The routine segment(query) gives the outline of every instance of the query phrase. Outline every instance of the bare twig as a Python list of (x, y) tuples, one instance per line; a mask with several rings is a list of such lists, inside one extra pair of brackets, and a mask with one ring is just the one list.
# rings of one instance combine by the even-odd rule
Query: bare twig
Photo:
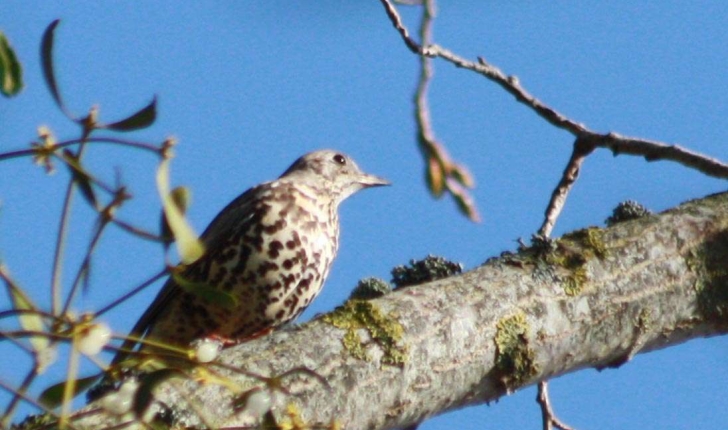
[(3, 414), (2, 419), (0, 419), (0, 424), (4, 427), (8, 426), (12, 419), (19, 402), (22, 400), (28, 399), (27, 392), (33, 382), (39, 373), (39, 365), (36, 359), (33, 366), (23, 380), (20, 386), (16, 389), (12, 390), (13, 394), (13, 398), (9, 403)]
[(538, 383), (538, 391), (537, 402), (541, 407), (543, 422), (543, 430), (550, 430), (554, 428), (562, 430), (574, 430), (573, 428), (567, 425), (558, 419), (551, 408), (548, 392), (548, 381), (543, 381)]
[(94, 252), (104, 230), (108, 223), (102, 220), (100, 220), (96, 227), (92, 238), (88, 246), (83, 260), (77, 272), (69, 293), (67, 297), (61, 313), (63, 315), (68, 311), (75, 297), (82, 280), (88, 277), (91, 265), (91, 259)]
[(466, 69), (480, 74), (499, 85), (522, 103), (529, 107), (545, 120), (557, 127), (572, 133), (575, 137), (589, 141), (596, 147), (608, 148), (616, 155), (624, 154), (642, 156), (648, 161), (663, 160), (674, 161), (708, 175), (720, 178), (728, 178), (728, 164), (702, 154), (662, 142), (623, 136), (617, 133), (600, 134), (558, 112), (535, 97), (522, 87), (517, 77), (504, 74), (499, 68), (488, 63), (483, 57), (479, 57), (477, 64), (435, 44), (421, 46), (408, 36), (406, 29), (400, 30), (403, 26), (398, 16), (393, 17), (389, 10), (395, 8), (386, 0), (380, 0), (388, 11), (388, 15), (408, 46), (415, 43), (415, 48), (410, 48), (413, 52), (431, 57), (438, 57), (450, 62), (457, 67)]
[(413, 53), (420, 54), (422, 53), (420, 45), (413, 39), (411, 38), (407, 29), (403, 24), (395, 7), (387, 0), (380, 0), (393, 24), (402, 37), (405, 44)]
[[(24, 401), (40, 410), (49, 415), (58, 418), (58, 415), (52, 410), (48, 408), (44, 405), (31, 397), (26, 395), (23, 393), (19, 393), (17, 389), (14, 388), (5, 382), (0, 379), (0, 388), (8, 392), (18, 396)], [(68, 427), (73, 429), (75, 428), (72, 424)], [(6, 427), (7, 423), (3, 422), (3, 427)]]
[(537, 233), (545, 238), (550, 236), (556, 220), (561, 212), (566, 201), (567, 196), (578, 177), (581, 166), (588, 155), (594, 150), (594, 146), (583, 140), (577, 139), (574, 144), (573, 152), (560, 180), (557, 186), (554, 190), (547, 208), (545, 212), (545, 220)]
[[(89, 143), (106, 143), (108, 144), (124, 146), (136, 149), (140, 149), (157, 154), (160, 154), (160, 148), (143, 142), (138, 142), (122, 139), (110, 137), (98, 137), (94, 138), (89, 138), (84, 142)], [(30, 149), (17, 150), (3, 153), (0, 153), (0, 161), (8, 159), (17, 158), (36, 155), (38, 151), (35, 147)], [(55, 150), (82, 144), (82, 140), (78, 139), (72, 139), (70, 140), (56, 143), (52, 146)]]
[[(444, 146), (436, 137), (432, 126), (427, 95), (433, 71), (430, 57), (421, 49), (419, 44), (410, 36), (408, 30), (403, 24), (394, 6), (386, 0), (381, 0), (387, 13), (406, 44), (414, 53), (422, 54), (420, 58), (420, 75), (414, 99), (415, 105), (415, 117), (418, 130), (417, 137), (418, 143), (426, 164), (427, 184), (432, 194), (438, 197), (445, 191), (451, 194), (461, 211), (470, 219), (476, 222), (480, 221), (480, 216), (468, 189), (473, 187), (473, 180), (471, 175), (464, 166), (452, 161)], [(435, 4), (433, 0), (423, 0), (423, 13), (419, 33), (422, 46), (429, 45), (432, 35), (432, 23), (435, 16)]]
[(125, 221), (121, 220), (117, 218), (113, 218), (111, 222), (116, 225), (123, 230), (131, 234), (150, 241), (157, 242), (164, 242), (164, 238), (159, 235), (146, 231), (140, 228), (136, 227), (129, 223)]
[[(605, 134), (595, 132), (584, 125), (571, 119), (542, 102), (522, 87), (517, 77), (506, 75), (497, 67), (487, 62), (483, 57), (479, 57), (477, 62), (470, 61), (436, 44), (430, 43), (428, 10), (434, 6), (433, 0), (425, 1), (422, 25), (428, 32), (422, 32), (421, 43), (416, 42), (410, 35), (390, 0), (380, 0), (384, 6), (390, 20), (410, 50), (421, 56), (423, 71), (418, 92), (424, 92), (429, 77), (426, 73), (430, 58), (440, 58), (453, 64), (457, 67), (473, 71), (496, 83), (515, 97), (517, 101), (529, 107), (539, 116), (556, 127), (570, 132), (576, 139), (575, 150), (560, 182), (554, 191), (546, 213), (544, 223), (539, 232), (550, 233), (576, 177), (584, 158), (597, 147), (609, 149), (616, 155), (625, 154), (645, 157), (646, 161), (666, 160), (675, 162), (717, 178), (728, 178), (728, 164), (707, 156), (678, 146), (651, 140), (623, 136), (614, 132)], [(418, 120), (424, 141), (428, 141), (428, 133), (429, 116), (427, 111), (418, 106), (421, 113)], [(583, 148), (590, 148), (588, 152), (583, 152)]]
[(51, 287), (52, 313), (58, 315), (61, 305), (61, 285), (60, 287), (62, 265), (64, 246), (70, 215), (70, 208), (72, 201), (75, 188), (75, 182), (72, 178), (67, 185), (58, 230), (54, 254), (51, 279)]
[(93, 314), (96, 317), (98, 317), (112, 309), (140, 292), (161, 278), (169, 273), (169, 269), (166, 266), (164, 269), (149, 279), (133, 289), (122, 296), (114, 300), (109, 304), (103, 307)]

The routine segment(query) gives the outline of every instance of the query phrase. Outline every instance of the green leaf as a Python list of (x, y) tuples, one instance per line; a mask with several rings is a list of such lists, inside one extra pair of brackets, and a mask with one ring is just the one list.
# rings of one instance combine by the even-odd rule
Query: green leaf
[(97, 208), (97, 199), (92, 187), (89, 175), (83, 168), (79, 162), (77, 157), (70, 151), (67, 148), (64, 152), (64, 161), (65, 159), (71, 171), (74, 181), (78, 185), (81, 192), (84, 197), (90, 205)]
[(111, 129), (117, 131), (123, 132), (141, 129), (148, 127), (153, 124), (156, 118), (156, 95), (149, 104), (127, 118), (107, 125), (103, 128)]
[(22, 66), (18, 61), (15, 53), (3, 32), (0, 31), (0, 92), (7, 97), (11, 97), (19, 93), (23, 87), (22, 72)]
[[(191, 200), (191, 191), (186, 187), (180, 186), (175, 188), (170, 192), (170, 196), (173, 202), (184, 216), (186, 212)], [(165, 213), (163, 210), (160, 222), (160, 235), (165, 242), (165, 249), (174, 239), (174, 235), (170, 227)]]
[[(63, 381), (44, 390), (40, 395), (39, 400), (42, 404), (51, 409), (62, 405), (65, 386), (68, 381)], [(99, 373), (91, 376), (78, 379), (75, 381), (74, 386), (73, 397), (77, 396), (83, 392), (96, 382), (103, 374)]]
[(235, 296), (225, 291), (213, 287), (205, 283), (195, 282), (185, 279), (182, 275), (173, 272), (172, 277), (177, 284), (181, 288), (185, 291), (200, 297), (215, 305), (224, 307), (229, 310), (232, 310), (236, 308), (239, 302)]
[(171, 378), (176, 377), (187, 377), (181, 370), (171, 368), (167, 368), (152, 372), (146, 375), (141, 379), (140, 384), (135, 396), (133, 409), (137, 417), (141, 418), (151, 403), (154, 399), (153, 391), (158, 385)]
[(426, 178), (427, 184), (432, 194), (437, 198), (441, 197), (445, 188), (445, 181), (442, 166), (438, 160), (433, 157), (429, 157), (427, 161), (428, 165), (426, 171)]
[(454, 165), (451, 171), (451, 176), (458, 182), (467, 188), (473, 188), (475, 184), (472, 176), (467, 170), (464, 166), (458, 165)]
[[(4, 265), (0, 265), (0, 271), (7, 287), (9, 295), (15, 310), (26, 310), (37, 311), (38, 309), (27, 296), (10, 278)], [(41, 332), (45, 332), (46, 328), (42, 318), (39, 314), (33, 313), (25, 312), (18, 315), (19, 322), (22, 328), (28, 331)], [(40, 353), (48, 347), (49, 341), (47, 337), (37, 336), (30, 337), (30, 342), (35, 351)]]
[(54, 72), (53, 60), (52, 56), (53, 54), (54, 32), (60, 20), (56, 19), (47, 27), (42, 38), (41, 51), (41, 56), (42, 68), (45, 81), (48, 86), (52, 96), (59, 108), (66, 113), (57, 85)]
[(460, 190), (451, 190), (456, 203), (459, 210), (473, 222), (480, 222), (481, 220), (480, 216), (470, 195), (465, 192), (461, 192)]
[(200, 258), (204, 253), (204, 246), (178, 207), (174, 202), (169, 189), (169, 159), (165, 159), (160, 164), (157, 174), (157, 186), (159, 194), (163, 204), (163, 209), (170, 228), (174, 236), (181, 261), (186, 264), (190, 264)]

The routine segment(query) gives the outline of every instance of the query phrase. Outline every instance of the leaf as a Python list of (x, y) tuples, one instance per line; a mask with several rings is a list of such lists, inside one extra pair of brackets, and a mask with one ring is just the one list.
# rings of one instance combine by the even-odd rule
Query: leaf
[(473, 188), (475, 184), (474, 185), (474, 180), (472, 176), (465, 166), (459, 165), (454, 165), (450, 173), (453, 178), (461, 184), (467, 188)]
[(434, 157), (429, 157), (427, 161), (428, 164), (426, 172), (426, 178), (429, 189), (434, 196), (438, 198), (442, 196), (445, 187), (445, 183), (443, 171), (441, 163)]
[[(51, 386), (43, 391), (39, 397), (39, 401), (48, 408), (51, 409), (55, 408), (61, 405), (63, 401), (63, 395), (67, 381), (63, 381)], [(78, 379), (75, 380), (74, 386), (73, 397), (77, 396), (83, 392), (92, 385), (104, 374), (99, 373), (94, 375)]]
[(15, 53), (5, 35), (0, 30), (0, 92), (7, 97), (11, 97), (19, 93), (23, 87), (22, 72), (22, 66), (18, 61)]
[[(191, 191), (186, 187), (181, 186), (179, 187), (175, 187), (170, 193), (171, 199), (183, 215), (185, 214), (191, 200)], [(174, 236), (170, 228), (169, 223), (163, 210), (160, 222), (160, 235), (165, 244), (165, 249), (174, 240)]]
[(166, 368), (146, 374), (141, 380), (140, 384), (134, 398), (134, 411), (138, 419), (142, 417), (154, 398), (152, 391), (160, 384), (173, 377), (185, 377), (185, 374), (181, 370), (170, 368)]
[(169, 190), (169, 159), (164, 159), (160, 164), (157, 174), (157, 186), (159, 194), (163, 204), (163, 209), (171, 230), (175, 238), (178, 251), (181, 261), (186, 264), (190, 264), (200, 258), (204, 252), (204, 246), (174, 201)]
[(146, 128), (153, 124), (156, 118), (156, 95), (151, 102), (146, 106), (130, 116), (122, 120), (107, 125), (103, 127), (109, 129), (122, 132), (131, 131)]
[[(24, 310), (37, 311), (38, 309), (26, 295), (23, 290), (18, 287), (10, 278), (5, 267), (0, 264), (0, 271), (7, 287), (9, 295), (15, 310)], [(19, 322), (22, 328), (28, 331), (41, 332), (45, 332), (46, 328), (42, 318), (39, 314), (28, 312), (24, 312), (18, 315)], [(35, 351), (39, 353), (47, 349), (49, 342), (48, 337), (36, 336), (30, 337), (30, 342)]]
[(186, 279), (180, 274), (173, 272), (172, 277), (177, 284), (181, 288), (185, 291), (202, 298), (215, 305), (221, 306), (229, 310), (232, 310), (236, 308), (239, 302), (235, 296), (225, 291), (213, 287), (207, 284), (198, 282), (194, 282)]
[(54, 32), (60, 20), (56, 19), (47, 27), (42, 38), (41, 55), (42, 68), (45, 81), (48, 86), (52, 96), (56, 103), (63, 112), (66, 113), (58, 88), (55, 77), (52, 54), (53, 54)]
[(64, 152), (64, 159), (67, 163), (72, 174), (74, 180), (78, 186), (84, 197), (91, 206), (97, 207), (97, 199), (92, 187), (89, 175), (83, 168), (78, 161), (78, 158), (70, 151), (67, 148)]
[(458, 184), (453, 181), (448, 181), (448, 188), (453, 197), (460, 212), (467, 216), (472, 222), (480, 222), (481, 219), (474, 202), (472, 198), (468, 192)]

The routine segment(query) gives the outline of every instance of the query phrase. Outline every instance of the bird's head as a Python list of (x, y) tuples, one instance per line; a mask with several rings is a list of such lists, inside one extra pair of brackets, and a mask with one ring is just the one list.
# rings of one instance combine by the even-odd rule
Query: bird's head
[(327, 149), (309, 153), (296, 160), (283, 174), (281, 178), (291, 179), (316, 189), (324, 189), (331, 193), (336, 205), (359, 190), (371, 187), (389, 185), (390, 182), (380, 177), (364, 173), (358, 166), (351, 157), (341, 152)]

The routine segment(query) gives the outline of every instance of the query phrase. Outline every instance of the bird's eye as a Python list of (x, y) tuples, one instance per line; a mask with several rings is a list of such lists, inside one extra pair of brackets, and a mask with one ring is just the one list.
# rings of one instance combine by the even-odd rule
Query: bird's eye
[(333, 156), (333, 161), (340, 165), (344, 165), (346, 164), (346, 160), (344, 156), (340, 154), (337, 154)]

